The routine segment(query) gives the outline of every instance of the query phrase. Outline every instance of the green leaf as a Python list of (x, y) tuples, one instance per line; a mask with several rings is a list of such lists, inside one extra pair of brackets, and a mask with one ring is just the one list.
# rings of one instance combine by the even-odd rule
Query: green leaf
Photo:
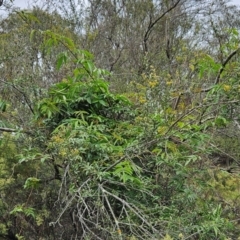
[(107, 107), (108, 105), (109, 104), (105, 101), (101, 100), (99, 100), (99, 103), (104, 106)]
[(223, 117), (220, 116), (216, 118), (215, 121), (215, 125), (219, 127), (225, 127), (227, 124), (227, 120)]
[(22, 205), (18, 205), (14, 207), (14, 208), (10, 213), (10, 214), (15, 215), (17, 214), (15, 213), (19, 213), (23, 212), (23, 206)]
[(86, 97), (86, 101), (90, 104), (92, 103), (92, 101), (91, 97)]
[(61, 37), (62, 39), (66, 44), (69, 49), (74, 49), (75, 47), (73, 40), (69, 38), (62, 36)]
[(179, 128), (184, 128), (185, 124), (184, 122), (178, 122), (177, 124)]
[(126, 161), (121, 162), (115, 166), (115, 168), (113, 172), (113, 176), (114, 175), (120, 178), (121, 182), (122, 180), (124, 184), (125, 183), (128, 181), (133, 182), (137, 184), (141, 184), (141, 180), (138, 178), (134, 176), (134, 175), (135, 170), (137, 170), (138, 172), (138, 168), (134, 170), (134, 168), (132, 164), (129, 160), (124, 160)]
[(5, 112), (7, 107), (7, 103), (5, 101), (1, 100), (0, 101), (0, 111)]
[(86, 69), (91, 73), (93, 72), (93, 63), (89, 61), (87, 61), (85, 65)]
[(24, 187), (24, 189), (31, 188), (37, 188), (39, 185), (40, 181), (41, 180), (34, 177), (32, 177), (28, 178), (25, 182)]
[(33, 41), (33, 39), (36, 33), (36, 30), (32, 30), (30, 34), (30, 41)]
[(67, 60), (67, 54), (65, 53), (61, 53), (58, 58), (57, 61), (57, 68), (58, 70), (63, 66), (61, 65), (66, 64)]
[(36, 209), (32, 208), (28, 207), (30, 208), (25, 208), (24, 211), (23, 211), (26, 216), (32, 216), (35, 220), (36, 215), (35, 214), (35, 210)]

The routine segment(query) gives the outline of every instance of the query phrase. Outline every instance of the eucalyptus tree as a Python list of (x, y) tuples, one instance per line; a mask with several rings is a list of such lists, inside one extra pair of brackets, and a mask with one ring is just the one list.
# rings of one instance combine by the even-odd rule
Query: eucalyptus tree
[[(59, 45), (59, 48), (53, 53), (49, 53), (47, 48), (42, 47), (44, 36), (39, 33), (36, 37), (35, 32), (37, 31), (52, 30), (57, 33), (64, 33), (70, 36), (74, 35), (72, 31), (69, 27), (68, 21), (63, 19), (59, 14), (55, 13), (50, 14), (38, 8), (35, 8), (30, 11), (14, 11), (6, 18), (1, 21), (0, 52), (0, 61), (1, 65), (0, 70), (0, 89), (1, 99), (8, 102), (9, 111), (19, 116), (15, 124), (19, 127), (23, 127), (24, 128), (29, 120), (29, 116), (33, 115), (35, 102), (44, 93), (46, 89), (54, 83), (60, 81), (63, 76), (64, 71), (67, 75), (67, 70), (59, 71), (56, 68), (56, 59), (59, 52), (64, 48)], [(12, 118), (16, 120), (16, 116)], [(21, 113), (19, 115), (15, 112)]]
[[(192, 81), (195, 79), (185, 79), (191, 77), (191, 69), (187, 70), (190, 65), (195, 62), (197, 53), (200, 49), (206, 53), (210, 50), (217, 52), (216, 45), (210, 44), (212, 34), (204, 34), (204, 29), (212, 29), (212, 19), (217, 22), (220, 15), (223, 22), (229, 22), (229, 19), (236, 19), (231, 21), (229, 27), (237, 26), (236, 14), (237, 10), (227, 4), (229, 2), (224, 0), (214, 1), (203, 0), (199, 1), (192, 0), (156, 1), (147, 0), (141, 1), (136, 0), (126, 1), (119, 0), (115, 1), (100, 0), (98, 1), (68, 1), (62, 0), (57, 2), (53, 1), (42, 2), (43, 6), (50, 10), (59, 10), (66, 18), (70, 20), (70, 24), (78, 35), (81, 40), (79, 44), (82, 48), (87, 49), (94, 54), (96, 63), (100, 67), (110, 70), (113, 74), (116, 83), (128, 83), (132, 80), (139, 80), (139, 76), (143, 73), (149, 73), (149, 66), (154, 66), (157, 72), (166, 78), (169, 74), (180, 86), (179, 87), (186, 90), (189, 84), (187, 80)], [(119, 87), (124, 85), (119, 84)]]

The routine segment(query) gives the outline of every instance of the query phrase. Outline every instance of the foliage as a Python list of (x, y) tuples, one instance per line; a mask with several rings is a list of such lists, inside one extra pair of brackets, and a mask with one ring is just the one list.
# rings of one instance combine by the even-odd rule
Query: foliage
[[(223, 29), (221, 33), (229, 33), (228, 41), (223, 42), (212, 20), (212, 37), (218, 38), (220, 46), (210, 52), (205, 45), (189, 48), (195, 42), (181, 36), (187, 32), (191, 34), (190, 14), (185, 11), (189, 5), (172, 1), (175, 5), (166, 2), (132, 1), (126, 4), (120, 0), (116, 6), (113, 1), (101, 1), (100, 5), (91, 4), (99, 10), (99, 15), (88, 18), (92, 25), (81, 35), (69, 30), (75, 26), (70, 19), (64, 19), (55, 12), (51, 14), (38, 9), (31, 12), (15, 12), (4, 21), (4, 31), (0, 44), (7, 47), (7, 55), (11, 59), (2, 59), (0, 71), (10, 80), (0, 81), (3, 86), (0, 95), (0, 187), (1, 191), (0, 208), (0, 238), (28, 239), (34, 236), (39, 239), (200, 239), (236, 239), (240, 236), (239, 225), (239, 189), (240, 179), (237, 170), (239, 166), (237, 145), (238, 141), (239, 88), (238, 34), (237, 29)], [(114, 34), (115, 47), (110, 47), (102, 55), (97, 52), (97, 44), (92, 49), (96, 58), (86, 50), (79, 49), (76, 37), (89, 39), (89, 45), (101, 43), (103, 35)], [(34, 53), (35, 61), (25, 61), (12, 55), (14, 50), (8, 40), (21, 35), (23, 46), (27, 49), (23, 56), (28, 57)], [(130, 31), (138, 42), (143, 33), (143, 45), (131, 48), (124, 48), (131, 42), (123, 36)], [(158, 32), (165, 32), (169, 41), (163, 40), (164, 52), (156, 41)], [(132, 74), (132, 79), (119, 79), (115, 75), (124, 69)], [(178, 11), (182, 17), (179, 26), (169, 25)], [(116, 57), (114, 64), (109, 64), (106, 54)], [(110, 72), (97, 67), (104, 60)], [(135, 55), (136, 70), (131, 63), (131, 55)], [(129, 22), (125, 15), (137, 25), (127, 28)], [(64, 24), (62, 29), (54, 25), (53, 21)], [(20, 105), (15, 99), (22, 99), (26, 106)], [(110, 18), (117, 25), (109, 28)], [(8, 89), (14, 89), (13, 93), (7, 94)], [(20, 71), (15, 76), (14, 68)], [(146, 23), (149, 15), (151, 24)], [(11, 62), (16, 58), (16, 66)], [(194, 26), (197, 32), (197, 21)]]

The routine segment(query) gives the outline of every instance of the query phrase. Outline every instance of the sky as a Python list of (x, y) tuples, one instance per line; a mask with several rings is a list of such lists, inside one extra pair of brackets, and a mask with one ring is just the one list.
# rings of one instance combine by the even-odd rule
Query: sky
[(15, 0), (14, 3), (14, 5), (21, 8), (25, 8), (28, 7), (28, 1), (26, 0)]
[[(27, 8), (28, 6), (28, 0), (15, 0), (14, 3), (15, 6), (22, 8)], [(240, 6), (240, 0), (228, 0), (231, 2), (236, 5)]]
[(239, 5), (240, 7), (240, 0), (232, 0), (232, 3), (236, 5)]
[(231, 2), (235, 5), (236, 5), (240, 6), (240, 0), (232, 0)]

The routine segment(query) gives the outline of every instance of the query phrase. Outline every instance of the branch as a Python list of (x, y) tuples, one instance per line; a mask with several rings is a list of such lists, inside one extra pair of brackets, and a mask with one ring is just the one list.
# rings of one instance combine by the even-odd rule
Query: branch
[[(220, 80), (221, 75), (229, 61), (237, 54), (240, 49), (239, 47), (238, 49), (237, 49), (231, 53), (229, 55), (225, 61), (223, 62), (222, 66), (219, 71), (217, 77), (216, 77), (214, 85), (218, 84)], [(211, 87), (206, 89), (202, 89), (201, 92), (206, 92), (210, 91), (213, 87), (212, 85)]]
[(226, 157), (230, 158), (231, 159), (236, 163), (237, 163), (238, 167), (240, 164), (240, 162), (234, 157), (226, 152), (222, 150), (218, 147), (215, 145), (210, 143), (210, 145), (220, 152)]
[(113, 218), (116, 225), (117, 230), (119, 237), (120, 240), (122, 240), (122, 236), (121, 231), (118, 220), (117, 219), (111, 206), (108, 200), (108, 197), (104, 194), (104, 190), (103, 192), (103, 195), (105, 199), (109, 209), (111, 213)]
[(60, 220), (63, 214), (65, 213), (68, 208), (72, 203), (75, 197), (79, 194), (81, 190), (91, 179), (92, 178), (88, 178), (85, 182), (83, 182), (81, 186), (78, 189), (67, 202), (65, 206), (61, 212), (58, 216), (55, 222), (51, 222), (50, 221), (49, 226), (54, 226), (58, 223), (61, 227), (62, 225), (60, 224)]
[(220, 76), (222, 72), (223, 72), (225, 67), (228, 63), (233, 57), (234, 56), (236, 55), (240, 48), (237, 49), (230, 54), (227, 58), (222, 65), (221, 69), (220, 69), (217, 77), (215, 83), (216, 84), (219, 82)]
[(105, 169), (105, 172), (109, 171), (111, 169), (121, 162), (122, 160), (126, 158), (125, 154), (123, 157), (122, 157), (117, 161)]
[[(214, 86), (220, 82), (220, 78), (222, 73), (224, 70), (226, 66), (233, 57), (237, 54), (240, 49), (239, 47), (238, 49), (237, 49), (231, 53), (229, 55), (225, 61), (223, 63), (218, 73), (213, 86), (210, 87), (205, 89), (201, 89), (199, 92), (199, 93), (208, 92), (213, 89)], [(176, 110), (180, 101), (180, 100), (183, 95), (188, 93), (188, 91), (184, 91), (186, 92), (181, 92), (176, 101), (174, 105), (173, 109)]]
[(102, 187), (103, 186), (99, 184), (99, 188), (100, 188), (103, 194), (105, 193), (110, 196), (111, 196), (119, 201), (133, 212), (138, 218), (142, 220), (142, 223), (145, 223), (153, 232), (157, 233), (163, 237), (163, 236), (160, 232), (159, 234), (159, 230), (155, 229), (150, 222), (149, 223), (145, 217), (144, 219), (144, 216), (140, 213), (139, 209), (136, 208), (138, 207), (133, 206), (133, 207), (127, 202), (123, 199), (119, 197), (114, 194), (111, 193)]
[(164, 16), (172, 10), (179, 4), (181, 0), (178, 0), (175, 4), (166, 11), (159, 17), (153, 22), (150, 22), (150, 23), (146, 32), (144, 36), (144, 44), (145, 52), (149, 51), (147, 49), (147, 42), (153, 27), (157, 24), (157, 22), (161, 20)]
[(9, 132), (16, 132), (19, 130), (8, 128), (6, 128), (0, 127), (0, 131)]
[(168, 130), (166, 131), (165, 135), (167, 135), (172, 129), (173, 128), (174, 128), (176, 124), (184, 118), (189, 115), (194, 111), (198, 109), (200, 109), (204, 107), (210, 107), (215, 105), (228, 104), (235, 103), (239, 103), (239, 101), (237, 100), (232, 100), (234, 101), (222, 102), (213, 103), (206, 105), (202, 105), (191, 108), (190, 110), (179, 117), (176, 121), (172, 123)]
[(0, 127), (0, 131), (5, 132), (19, 132), (29, 134), (31, 134), (31, 132), (19, 129), (15, 129), (9, 128)]
[(14, 83), (10, 83), (6, 81), (2, 80), (0, 80), (2, 82), (5, 84), (6, 84), (11, 86), (21, 94), (22, 94), (27, 105), (32, 113), (34, 114), (34, 111), (31, 105), (31, 102), (23, 91), (16, 87)]

